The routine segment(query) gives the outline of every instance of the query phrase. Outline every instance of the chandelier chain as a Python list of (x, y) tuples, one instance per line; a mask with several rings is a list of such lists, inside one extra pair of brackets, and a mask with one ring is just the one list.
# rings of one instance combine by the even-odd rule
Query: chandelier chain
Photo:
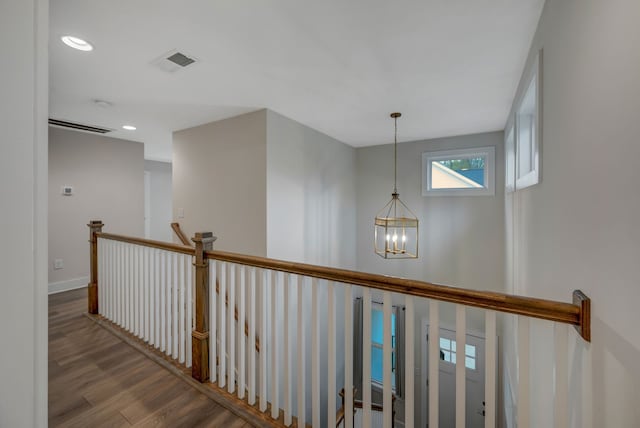
[(394, 117), (394, 193), (397, 193), (397, 117)]

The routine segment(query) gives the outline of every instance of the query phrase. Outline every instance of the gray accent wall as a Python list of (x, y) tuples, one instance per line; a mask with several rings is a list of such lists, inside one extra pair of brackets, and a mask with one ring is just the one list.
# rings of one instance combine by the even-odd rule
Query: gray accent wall
[[(50, 292), (86, 285), (89, 273), (88, 221), (95, 218), (104, 221), (106, 231), (119, 234), (144, 237), (144, 145), (140, 143), (81, 132), (49, 127), (49, 282)], [(62, 189), (64, 185), (73, 186), (73, 196), (62, 196)], [(55, 259), (63, 259), (64, 269), (54, 269), (53, 263)]]

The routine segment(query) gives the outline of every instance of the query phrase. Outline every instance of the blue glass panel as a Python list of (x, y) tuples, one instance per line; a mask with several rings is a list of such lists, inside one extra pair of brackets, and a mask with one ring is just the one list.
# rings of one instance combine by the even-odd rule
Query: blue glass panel
[(371, 335), (372, 341), (381, 344), (383, 343), (383, 312), (378, 310), (372, 310), (371, 324), (372, 328)]
[(371, 378), (379, 383), (383, 383), (383, 350), (379, 348), (372, 347), (371, 364)]

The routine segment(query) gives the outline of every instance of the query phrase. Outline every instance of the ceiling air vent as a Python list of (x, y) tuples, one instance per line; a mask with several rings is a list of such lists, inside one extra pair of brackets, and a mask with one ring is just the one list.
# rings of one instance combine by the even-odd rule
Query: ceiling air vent
[(82, 124), (50, 118), (49, 117), (48, 123), (53, 126), (85, 131), (95, 133), (104, 134), (108, 133), (112, 131), (112, 129), (104, 128)]
[(151, 62), (151, 64), (157, 67), (166, 72), (172, 73), (182, 69), (198, 61), (197, 58), (183, 52), (180, 52), (176, 50), (171, 51), (166, 53)]

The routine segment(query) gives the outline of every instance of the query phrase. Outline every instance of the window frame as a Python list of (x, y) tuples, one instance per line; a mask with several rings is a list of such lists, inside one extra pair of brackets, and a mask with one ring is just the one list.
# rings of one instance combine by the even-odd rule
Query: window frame
[[(461, 149), (425, 152), (422, 155), (422, 195), (427, 197), (440, 196), (495, 196), (495, 146), (489, 146), (487, 147), (478, 147)], [(459, 188), (437, 189), (432, 188), (432, 175), (431, 166), (432, 162), (453, 159), (461, 159), (476, 158), (479, 157), (485, 157), (485, 163), (484, 180), (485, 186), (478, 188)]]
[[(515, 169), (514, 190), (520, 190), (534, 185), (540, 182), (540, 162), (542, 135), (542, 50), (540, 50), (524, 74), (523, 81), (527, 83), (522, 87), (522, 91), (515, 100), (513, 113), (509, 119), (510, 125), (514, 132), (513, 139), (514, 150), (513, 157)], [(521, 167), (527, 154), (520, 150), (520, 139), (521, 135), (520, 131), (521, 125), (520, 111), (533, 83), (536, 85), (534, 95), (535, 104), (534, 109), (532, 129), (535, 135), (531, 142), (530, 160), (528, 160), (532, 168), (527, 171), (521, 171)]]

